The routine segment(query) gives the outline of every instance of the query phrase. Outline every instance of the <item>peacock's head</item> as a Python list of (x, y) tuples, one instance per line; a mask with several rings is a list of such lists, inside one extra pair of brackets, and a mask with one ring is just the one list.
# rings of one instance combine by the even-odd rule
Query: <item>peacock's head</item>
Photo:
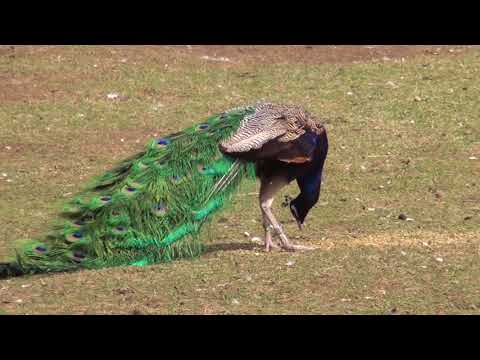
[(291, 201), (289, 205), (292, 215), (296, 221), (299, 228), (301, 230), (309, 211), (313, 205), (309, 206), (300, 196), (295, 199)]

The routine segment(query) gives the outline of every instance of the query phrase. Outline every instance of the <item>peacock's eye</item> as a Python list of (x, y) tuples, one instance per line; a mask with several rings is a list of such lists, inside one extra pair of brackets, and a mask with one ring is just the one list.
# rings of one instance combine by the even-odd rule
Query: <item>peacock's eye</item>
[(160, 147), (164, 147), (170, 144), (170, 140), (165, 138), (161, 138), (157, 140), (157, 145)]
[(165, 214), (167, 210), (167, 209), (166, 205), (162, 202), (160, 202), (156, 204), (152, 207), (152, 213), (156, 216), (161, 216)]
[(79, 251), (75, 251), (73, 255), (78, 258), (81, 258), (82, 259), (86, 257), (86, 256), (83, 252)]
[(197, 167), (198, 171), (203, 174), (207, 169), (207, 167), (205, 165), (201, 164), (200, 163)]
[(75, 231), (66, 237), (66, 241), (70, 243), (71, 243), (75, 242), (84, 237), (83, 233), (80, 231)]
[(111, 201), (111, 197), (109, 196), (104, 196), (99, 199), (104, 203), (107, 203)]
[(74, 262), (79, 263), (80, 263), (85, 260), (86, 256), (83, 252), (79, 251), (74, 251), (71, 258)]
[(122, 225), (118, 225), (114, 227), (112, 231), (113, 231), (114, 234), (121, 235), (126, 233), (128, 229), (127, 228), (127, 227)]
[(138, 189), (136, 187), (132, 186), (126, 186), (122, 191), (127, 194), (132, 194), (138, 191)]
[(123, 226), (120, 225), (115, 228), (115, 229), (120, 232), (122, 232), (126, 230), (127, 229)]
[(43, 246), (37, 246), (36, 248), (35, 246), (35, 251), (37, 251), (39, 253), (45, 253), (47, 250), (47, 248)]
[(85, 221), (80, 219), (76, 220), (73, 223), (76, 227), (80, 227), (84, 225), (85, 225)]
[(171, 177), (171, 181), (174, 183), (177, 183), (181, 181), (181, 177), (179, 175), (175, 175)]
[(205, 130), (209, 128), (210, 127), (209, 124), (203, 123), (205, 124), (202, 124), (198, 125), (197, 129), (201, 130)]

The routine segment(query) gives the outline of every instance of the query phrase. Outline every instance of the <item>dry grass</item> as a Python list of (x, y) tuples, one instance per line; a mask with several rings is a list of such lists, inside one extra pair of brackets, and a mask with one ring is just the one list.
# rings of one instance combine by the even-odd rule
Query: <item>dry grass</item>
[[(92, 176), (139, 149), (153, 135), (177, 130), (214, 112), (263, 98), (278, 102), (299, 103), (325, 118), (331, 142), (325, 182), (319, 204), (313, 209), (304, 232), (299, 233), (287, 210), (276, 204), (276, 211), (294, 241), (319, 246), (315, 252), (265, 254), (242, 233), (261, 236), (255, 184), (246, 182), (232, 209), (220, 215), (210, 230), (212, 235), (205, 254), (200, 258), (141, 268), (122, 268), (20, 278), (0, 281), (0, 313), (189, 313), (212, 314), (235, 313), (388, 313), (395, 309), (394, 313), (478, 313), (480, 298), (477, 282), (480, 274), (479, 190), (480, 151), (479, 88), (480, 53), (476, 50), (447, 57), (434, 55), (351, 64), (319, 64), (312, 60), (272, 63), (257, 53), (246, 61), (220, 62), (201, 59), (199, 50), (171, 49), (167, 51), (94, 47), (61, 47), (52, 49), (18, 52), (15, 57), (0, 56), (0, 78), (9, 80), (0, 91), (0, 176), (0, 215), (0, 258), (7, 258), (15, 240), (43, 233), (63, 202)], [(109, 92), (119, 92), (120, 100), (111, 101), (105, 97)], [(284, 192), (293, 196), (297, 191), (293, 184)], [(404, 213), (414, 221), (398, 220), (399, 213)], [(242, 59), (240, 52), (227, 54), (234, 60)]]

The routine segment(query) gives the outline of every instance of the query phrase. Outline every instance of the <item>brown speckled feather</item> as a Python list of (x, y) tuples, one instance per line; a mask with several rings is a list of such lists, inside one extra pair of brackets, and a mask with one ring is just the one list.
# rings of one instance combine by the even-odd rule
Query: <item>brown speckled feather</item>
[(240, 157), (250, 157), (266, 159), (275, 159), (286, 162), (298, 163), (302, 163), (310, 160), (311, 150), (306, 143), (302, 141), (302, 135), (309, 133), (321, 134), (324, 129), (322, 125), (309, 113), (297, 106), (279, 105), (268, 103), (257, 103), (255, 113), (246, 117), (241, 123), (236, 132), (229, 138), (221, 142), (220, 146), (223, 152), (227, 154), (233, 154)]

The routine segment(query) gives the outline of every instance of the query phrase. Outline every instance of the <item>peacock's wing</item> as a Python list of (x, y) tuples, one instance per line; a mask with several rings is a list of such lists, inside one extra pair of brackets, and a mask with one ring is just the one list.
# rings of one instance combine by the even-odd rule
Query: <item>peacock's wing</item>
[(286, 106), (265, 103), (257, 105), (255, 113), (245, 117), (240, 124), (239, 128), (228, 138), (219, 144), (223, 153), (249, 160), (278, 160), (286, 162), (302, 163), (311, 160), (317, 141), (317, 135), (323, 131), (323, 127), (315, 122), (309, 114), (299, 107)]

